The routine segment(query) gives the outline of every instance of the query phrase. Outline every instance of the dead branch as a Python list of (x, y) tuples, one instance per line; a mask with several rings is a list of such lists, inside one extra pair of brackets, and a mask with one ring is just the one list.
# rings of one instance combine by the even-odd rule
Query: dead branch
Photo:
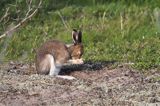
[(42, 0), (40, 0), (40, 1), (36, 9), (30, 14), (28, 13), (30, 13), (32, 9), (30, 8), (27, 13), (28, 15), (25, 16), (25, 18), (12, 28), (11, 29), (7, 31), (3, 34), (0, 36), (0, 39), (6, 36), (7, 36), (7, 35), (9, 32), (14, 30), (21, 26), (21, 25), (32, 17), (33, 17), (33, 16), (38, 10), (42, 3)]
[[(28, 4), (28, 12), (26, 14), (26, 18), (32, 10), (31, 6), (32, 2), (32, 0), (30, 0)], [(26, 1), (26, 3), (27, 3), (27, 2)]]

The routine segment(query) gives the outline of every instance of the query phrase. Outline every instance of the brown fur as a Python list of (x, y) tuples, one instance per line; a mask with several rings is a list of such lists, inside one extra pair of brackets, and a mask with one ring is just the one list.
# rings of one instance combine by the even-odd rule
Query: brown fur
[(69, 52), (71, 56), (71, 59), (80, 59), (83, 54), (83, 46), (80, 42), (80, 44), (72, 45), (68, 47)]
[[(48, 41), (41, 46), (38, 50), (36, 54), (36, 69), (38, 74), (45, 74), (56, 75), (58, 74), (60, 69), (63, 64), (68, 62), (70, 58), (71, 59), (76, 60), (76, 59), (83, 60), (81, 59), (80, 59), (83, 53), (82, 36), (82, 32), (74, 29), (72, 32), (72, 37), (74, 44), (68, 47), (62, 42), (57, 40), (54, 40)], [(81, 61), (82, 64), (83, 61)], [(76, 62), (78, 62), (80, 63), (79, 61)]]
[[(55, 59), (55, 63), (59, 64), (59, 63), (63, 64), (63, 63), (67, 62), (68, 59), (70, 59), (70, 55), (68, 51), (68, 49), (63, 42), (62, 42), (55, 40), (51, 40), (53, 41), (48, 41), (41, 46), (38, 50), (36, 56), (36, 67), (37, 73), (42, 74), (47, 74), (49, 73), (50, 65), (47, 60), (47, 57), (46, 59), (47, 54), (51, 54), (54, 58)], [(41, 68), (45, 65), (46, 65), (46, 69)]]

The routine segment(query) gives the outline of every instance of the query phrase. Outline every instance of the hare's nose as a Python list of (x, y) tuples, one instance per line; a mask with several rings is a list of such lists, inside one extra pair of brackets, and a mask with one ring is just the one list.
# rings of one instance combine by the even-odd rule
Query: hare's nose
[(80, 51), (76, 51), (76, 54), (79, 55), (80, 53)]

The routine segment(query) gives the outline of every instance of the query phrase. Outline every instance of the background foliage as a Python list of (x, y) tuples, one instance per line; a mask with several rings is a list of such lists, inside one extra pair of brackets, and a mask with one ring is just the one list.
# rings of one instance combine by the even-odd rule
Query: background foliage
[[(85, 53), (83, 57), (86, 61), (90, 60), (95, 61), (108, 61), (127, 62), (131, 62), (135, 63), (134, 67), (142, 69), (148, 69), (158, 67), (160, 63), (160, 2), (159, 0), (44, 0), (41, 7), (36, 15), (22, 27), (17, 30), (11, 37), (7, 37), (4, 39), (0, 39), (0, 58), (5, 57), (5, 60), (11, 60), (34, 61), (35, 50), (44, 42), (49, 39), (58, 39), (68, 43), (72, 43), (71, 36), (72, 27), (73, 28), (81, 29), (83, 32), (83, 41), (85, 48)], [(17, 23), (24, 17), (27, 10), (27, 0), (0, 0), (0, 16), (3, 16), (7, 7), (10, 7), (8, 22), (2, 21), (0, 27), (0, 35), (6, 30), (8, 26), (13, 25)], [(32, 3), (33, 8), (38, 2), (38, 0)], [(65, 21), (66, 26), (64, 25), (63, 20)], [(20, 20), (13, 20), (18, 19)]]

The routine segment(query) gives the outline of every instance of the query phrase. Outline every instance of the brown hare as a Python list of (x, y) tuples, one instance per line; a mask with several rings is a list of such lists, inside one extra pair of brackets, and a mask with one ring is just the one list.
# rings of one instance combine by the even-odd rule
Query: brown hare
[(54, 75), (54, 76), (66, 79), (75, 79), (74, 77), (70, 76), (66, 76), (58, 75), (60, 71), (62, 66), (67, 63), (76, 64), (83, 64), (83, 59), (82, 61), (81, 57), (83, 53), (82, 36), (82, 32), (74, 29), (72, 32), (72, 34), (73, 44), (69, 45), (67, 45), (64, 43), (60, 41), (56, 40), (51, 40), (46, 42), (37, 50), (36, 57), (36, 69), (38, 74), (48, 74), (52, 76)]

